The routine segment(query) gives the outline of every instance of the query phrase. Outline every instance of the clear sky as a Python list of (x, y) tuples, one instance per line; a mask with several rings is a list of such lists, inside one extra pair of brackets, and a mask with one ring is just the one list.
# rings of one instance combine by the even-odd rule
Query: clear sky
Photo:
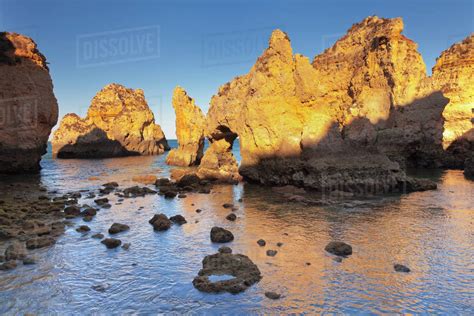
[(294, 52), (312, 58), (334, 43), (353, 24), (370, 15), (385, 17), (403, 17), (405, 25), (404, 34), (418, 44), (429, 72), (439, 54), (454, 43), (463, 39), (474, 30), (474, 0), (419, 1), (415, 0), (383, 1), (229, 1), (225, 0), (213, 1), (131, 1), (66, 0), (48, 1), (0, 0), (0, 29), (25, 34), (33, 38), (49, 62), (55, 92), (60, 108), (60, 117), (69, 112), (85, 115), (91, 99), (104, 85), (114, 82), (133, 88), (143, 88), (148, 102), (168, 138), (175, 139), (174, 112), (171, 105), (172, 90), (177, 85), (181, 85), (206, 113), (211, 96), (217, 92), (219, 86), (248, 71), (265, 48), (272, 30), (278, 27), (289, 34)]

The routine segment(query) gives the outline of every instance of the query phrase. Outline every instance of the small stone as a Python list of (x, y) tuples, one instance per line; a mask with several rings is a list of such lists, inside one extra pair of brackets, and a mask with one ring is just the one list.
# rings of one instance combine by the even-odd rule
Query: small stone
[(97, 233), (93, 235), (92, 234), (91, 238), (98, 239), (103, 239), (104, 237), (104, 235), (100, 233)]
[(312, 264), (310, 262), (306, 262), (306, 265), (309, 266)]
[(277, 251), (275, 250), (267, 250), (266, 255), (267, 253), (267, 257), (268, 256), (274, 257), (277, 253)]
[(222, 205), (224, 206), (222, 207), (227, 208), (232, 208), (234, 205), (230, 203), (226, 203)]
[(278, 242), (277, 245), (279, 247), (283, 246), (283, 243), (282, 242)]
[(109, 209), (113, 206), (111, 204), (107, 203), (103, 204), (100, 206), (105, 209)]
[(342, 262), (343, 258), (338, 256), (337, 257), (333, 257), (332, 260), (339, 263)]
[(131, 245), (131, 243), (124, 243), (122, 246), (123, 249), (125, 250), (129, 250), (129, 249)]
[(100, 285), (95, 285), (91, 287), (94, 291), (101, 292), (105, 292), (106, 290), (109, 286), (108, 284), (98, 284)]
[(265, 296), (270, 299), (275, 300), (279, 299), (281, 296), (280, 294), (273, 292), (265, 292)]
[(196, 209), (195, 213), (196, 212), (197, 213), (201, 213), (202, 211), (202, 209)]
[(165, 214), (155, 214), (152, 219), (149, 220), (149, 223), (153, 225), (154, 230), (159, 231), (163, 231), (168, 230), (171, 226), (171, 222)]
[(233, 235), (230, 231), (220, 227), (213, 227), (211, 230), (210, 235), (211, 241), (217, 243), (225, 243), (234, 240), (234, 236)]
[(178, 214), (178, 215), (173, 216), (169, 218), (172, 222), (179, 225), (183, 225), (183, 224), (187, 223), (186, 219), (181, 215)]
[(394, 264), (394, 269), (396, 272), (400, 272), (409, 273), (411, 271), (407, 266), (400, 264)]
[(258, 245), (262, 247), (264, 247), (266, 245), (266, 241), (262, 239), (259, 239), (257, 242)]
[(219, 253), (225, 253), (230, 254), (232, 253), (232, 249), (231, 248), (226, 246), (223, 246), (218, 249)]
[(347, 256), (352, 254), (352, 247), (349, 245), (343, 242), (337, 241), (331, 241), (333, 242), (328, 243), (326, 247), (325, 248), (326, 251), (332, 254), (339, 256)]
[(81, 212), (81, 216), (93, 217), (94, 216), (97, 214), (97, 209), (89, 207), (88, 207), (83, 211)]
[(108, 249), (111, 249), (119, 247), (121, 244), (122, 243), (121, 240), (113, 238), (107, 238), (101, 241), (101, 243), (105, 245)]
[(17, 265), (16, 261), (12, 260), (6, 262), (1, 265), (0, 266), (0, 270), (11, 270), (17, 267)]
[(86, 225), (82, 225), (80, 226), (75, 230), (78, 232), (82, 233), (89, 232), (90, 230), (90, 228)]
[(174, 191), (170, 190), (171, 191), (166, 191), (164, 194), (165, 198), (171, 199), (175, 197), (176, 197), (177, 193), (178, 192)]
[(100, 198), (93, 201), (96, 203), (96, 204), (101, 206), (109, 202), (108, 198)]
[(55, 243), (55, 239), (51, 237), (47, 236), (43, 236), (41, 237), (33, 238), (26, 241), (26, 248), (29, 249), (34, 249), (43, 248), (51, 245)]
[(188, 196), (185, 194), (180, 194), (179, 193), (178, 198), (185, 198)]
[(226, 216), (227, 221), (228, 220), (231, 221), (235, 221), (237, 218), (238, 217), (234, 214), (232, 213)]
[(131, 228), (127, 225), (118, 223), (113, 223), (109, 229), (109, 231), (108, 229), (109, 234), (115, 234), (129, 230)]
[(83, 219), (83, 221), (88, 222), (92, 221), (93, 217), (91, 216), (84, 216)]
[(31, 265), (36, 263), (36, 260), (34, 258), (30, 257), (25, 257), (27, 258), (24, 258), (22, 262), (23, 262), (24, 265)]
[(67, 206), (64, 210), (64, 214), (68, 215), (69, 216), (73, 216), (75, 217), (80, 215), (81, 213), (80, 207), (76, 205), (70, 205), (72, 206)]

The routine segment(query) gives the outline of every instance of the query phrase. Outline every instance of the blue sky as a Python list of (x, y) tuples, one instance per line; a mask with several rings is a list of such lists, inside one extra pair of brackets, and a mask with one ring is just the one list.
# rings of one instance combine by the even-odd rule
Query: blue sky
[(461, 40), (474, 30), (474, 6), (472, 0), (418, 1), (266, 1), (120, 1), (65, 0), (49, 1), (0, 0), (0, 29), (26, 34), (32, 37), (48, 60), (54, 85), (54, 90), (60, 106), (60, 118), (69, 111), (84, 115), (93, 96), (106, 84), (116, 82), (132, 88), (142, 88), (150, 106), (168, 138), (175, 138), (174, 113), (171, 104), (172, 90), (177, 85), (181, 85), (206, 113), (211, 96), (217, 92), (219, 86), (248, 71), (265, 47), (272, 29), (279, 28), (287, 32), (291, 39), (294, 52), (302, 54), (312, 58), (334, 43), (353, 24), (370, 15), (385, 17), (403, 17), (405, 25), (404, 35), (417, 42), (429, 71), (440, 53), (454, 43)]

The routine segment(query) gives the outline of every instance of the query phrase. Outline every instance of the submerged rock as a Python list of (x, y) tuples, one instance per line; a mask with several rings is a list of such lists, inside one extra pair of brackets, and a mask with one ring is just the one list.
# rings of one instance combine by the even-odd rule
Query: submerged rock
[(130, 89), (118, 84), (109, 84), (96, 94), (91, 103), (86, 118), (81, 118), (75, 114), (68, 114), (63, 118), (59, 127), (56, 131), (52, 140), (53, 150), (53, 155), (59, 158), (99, 158), (138, 155), (153, 155), (160, 154), (170, 149), (160, 126), (156, 124), (154, 116), (145, 99), (143, 89)]
[(173, 93), (172, 103), (176, 114), (176, 132), (179, 148), (171, 150), (166, 159), (167, 164), (172, 165), (185, 167), (198, 164), (203, 156), (204, 140), (205, 117), (201, 110), (181, 87), (176, 87)]
[(117, 248), (118, 247), (122, 244), (121, 240), (113, 238), (107, 238), (101, 241), (102, 245), (103, 244), (109, 249)]
[(91, 229), (86, 225), (83, 225), (79, 226), (76, 230), (77, 232), (84, 233), (89, 232)]
[(281, 296), (282, 295), (275, 292), (265, 292), (265, 296), (270, 299), (275, 300), (279, 299)]
[(233, 213), (231, 213), (227, 215), (226, 218), (227, 220), (231, 221), (235, 221), (237, 218), (237, 216)]
[(39, 173), (41, 156), (46, 153), (47, 143), (52, 127), (57, 124), (58, 114), (58, 106), (53, 90), (53, 86), (46, 59), (44, 55), (40, 53), (35, 42), (29, 37), (15, 33), (0, 32), (0, 86), (2, 87), (1, 100), (2, 111), (0, 141), (0, 173)]
[(213, 227), (211, 230), (210, 235), (211, 241), (217, 243), (226, 243), (231, 241), (235, 239), (233, 235), (230, 231), (220, 227)]
[[(193, 281), (194, 287), (200, 291), (216, 293), (225, 292), (236, 294), (245, 291), (247, 288), (260, 281), (262, 277), (259, 269), (248, 257), (240, 254), (222, 253), (217, 253), (217, 254), (206, 256), (202, 263), (203, 267), (199, 272), (197, 277)], [(234, 277), (229, 280), (211, 282), (209, 276), (229, 275)]]
[(411, 271), (407, 266), (400, 264), (394, 264), (394, 269), (396, 272), (400, 272), (409, 273)]
[(262, 247), (266, 245), (266, 241), (262, 239), (259, 239), (257, 242), (258, 245)]
[(34, 249), (47, 247), (52, 245), (55, 243), (55, 239), (51, 237), (47, 236), (43, 236), (41, 237), (33, 238), (26, 241), (26, 248), (29, 249)]
[(25, 245), (22, 243), (18, 241), (14, 241), (9, 245), (5, 251), (5, 255), (4, 256), (5, 261), (16, 260), (20, 260), (25, 258), (26, 256), (26, 252)]
[(326, 251), (337, 256), (344, 256), (342, 257), (348, 256), (352, 254), (352, 248), (350, 245), (343, 242), (337, 241), (332, 241), (326, 245), (325, 250)]
[(109, 229), (109, 231), (108, 229), (109, 234), (117, 234), (121, 232), (127, 231), (131, 228), (127, 225), (118, 223), (113, 223)]
[(276, 250), (267, 250), (266, 252), (267, 256), (273, 257), (277, 255), (276, 254), (279, 252)]
[(152, 219), (149, 220), (149, 223), (153, 226), (154, 230), (159, 231), (163, 231), (168, 230), (171, 226), (171, 222), (165, 214), (155, 214)]
[(186, 224), (187, 222), (185, 218), (184, 217), (184, 216), (178, 214), (178, 215), (173, 216), (169, 218), (173, 223), (180, 225)]

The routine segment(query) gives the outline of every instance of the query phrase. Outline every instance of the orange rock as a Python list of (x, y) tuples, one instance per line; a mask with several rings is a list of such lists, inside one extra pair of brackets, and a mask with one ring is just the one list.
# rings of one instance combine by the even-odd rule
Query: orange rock
[(67, 114), (63, 119), (52, 140), (53, 150), (53, 155), (59, 158), (98, 158), (137, 155), (151, 155), (160, 154), (169, 149), (168, 144), (160, 126), (155, 123), (155, 118), (146, 101), (142, 89), (130, 89), (118, 84), (108, 84), (92, 100), (87, 116), (83, 119), (75, 114)]
[(203, 154), (204, 142), (204, 136), (205, 118), (201, 110), (181, 87), (176, 87), (174, 91), (172, 101), (176, 116), (176, 131), (179, 147), (170, 151), (166, 161), (168, 165), (182, 166), (184, 167), (199, 164)]
[(46, 148), (49, 135), (58, 118), (58, 106), (53, 90), (53, 86), (45, 56), (39, 52), (36, 44), (31, 38), (15, 33), (1, 32), (0, 37), (0, 86), (2, 87), (0, 95), (1, 108), (0, 119), (0, 173), (26, 173), (37, 172), (41, 169), (39, 164), (42, 155), (46, 153)]

